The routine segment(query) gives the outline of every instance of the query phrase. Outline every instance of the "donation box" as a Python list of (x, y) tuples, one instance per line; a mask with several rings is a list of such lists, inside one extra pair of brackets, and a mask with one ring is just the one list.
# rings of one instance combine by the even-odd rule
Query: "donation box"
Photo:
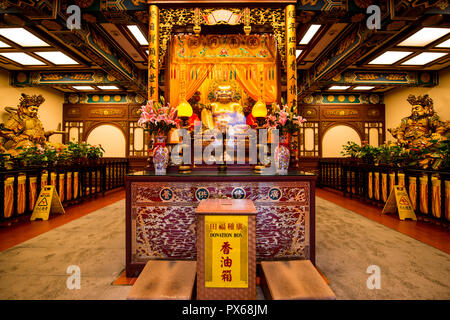
[(197, 220), (197, 300), (256, 300), (256, 215), (257, 211), (252, 201), (247, 199), (209, 199), (201, 201), (196, 210)]

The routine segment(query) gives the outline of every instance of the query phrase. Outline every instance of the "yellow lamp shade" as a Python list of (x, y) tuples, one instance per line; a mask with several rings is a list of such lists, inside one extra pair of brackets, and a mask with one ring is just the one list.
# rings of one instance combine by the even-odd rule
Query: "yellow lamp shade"
[(178, 117), (188, 117), (192, 116), (193, 112), (193, 110), (190, 104), (185, 100), (183, 100), (179, 105), (177, 109), (177, 113)]
[(267, 110), (266, 105), (263, 101), (259, 100), (255, 103), (255, 104), (252, 109), (252, 113), (253, 117), (258, 118), (267, 116)]

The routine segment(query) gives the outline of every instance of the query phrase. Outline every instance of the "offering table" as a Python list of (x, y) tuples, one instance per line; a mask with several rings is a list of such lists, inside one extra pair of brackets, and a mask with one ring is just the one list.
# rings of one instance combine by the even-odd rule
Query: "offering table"
[(171, 260), (196, 260), (196, 219), (195, 210), (201, 199), (212, 198), (237, 199), (252, 199), (258, 212), (256, 218), (256, 261), (299, 259), (310, 260), (315, 265), (315, 188), (316, 176), (310, 173), (291, 171), (286, 175), (265, 175), (242, 170), (220, 172), (208, 170), (193, 170), (192, 174), (183, 174), (176, 172), (169, 172), (165, 175), (156, 175), (152, 172), (143, 171), (126, 175), (126, 275), (130, 277), (137, 276), (150, 259)]

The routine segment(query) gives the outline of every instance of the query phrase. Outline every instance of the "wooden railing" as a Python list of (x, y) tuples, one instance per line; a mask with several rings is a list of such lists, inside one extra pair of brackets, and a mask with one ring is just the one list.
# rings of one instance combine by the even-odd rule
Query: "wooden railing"
[(412, 168), (405, 168), (392, 166), (367, 164), (356, 160), (341, 158), (324, 158), (319, 161), (319, 173), (318, 186), (327, 187), (341, 191), (343, 195), (358, 199), (375, 204), (384, 205), (394, 185), (403, 185), (407, 190), (416, 214), (420, 219), (427, 220), (431, 220), (449, 226), (450, 216), (450, 171), (425, 170)]
[(10, 170), (0, 169), (0, 200), (0, 220), (0, 225), (5, 225), (18, 220), (25, 219), (32, 213), (35, 203), (42, 187), (46, 185), (54, 185), (57, 192), (64, 206), (80, 202), (84, 200), (102, 195), (107, 191), (124, 186), (124, 178), (128, 170), (128, 160), (125, 158), (103, 158), (96, 160), (88, 160), (82, 161), (68, 165), (49, 167), (35, 167), (17, 168)]

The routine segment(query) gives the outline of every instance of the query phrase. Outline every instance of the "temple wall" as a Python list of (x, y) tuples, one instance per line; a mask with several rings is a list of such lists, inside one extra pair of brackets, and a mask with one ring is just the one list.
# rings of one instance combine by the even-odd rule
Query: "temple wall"
[[(450, 120), (450, 69), (439, 71), (439, 85), (431, 88), (420, 87), (398, 88), (391, 91), (385, 94), (384, 98), (386, 114), (386, 128), (393, 128), (399, 125), (401, 119), (410, 115), (411, 113), (411, 105), (406, 100), (409, 94), (418, 95), (429, 94), (434, 102), (434, 109), (443, 120)], [(386, 139), (389, 140), (394, 141), (394, 139), (388, 131), (386, 134)]]
[[(30, 94), (42, 94), (46, 101), (40, 106), (38, 115), (43, 125), (45, 130), (57, 130), (58, 123), (62, 123), (64, 97), (63, 93), (51, 88), (35, 87), (11, 87), (9, 80), (9, 71), (0, 70), (0, 95), (1, 99), (0, 104), (0, 120), (3, 124), (8, 118), (8, 113), (4, 111), (4, 106), (16, 107), (18, 104), (21, 97), (21, 93)], [(62, 142), (62, 135), (54, 135), (50, 137), (50, 141), (55, 142)]]

